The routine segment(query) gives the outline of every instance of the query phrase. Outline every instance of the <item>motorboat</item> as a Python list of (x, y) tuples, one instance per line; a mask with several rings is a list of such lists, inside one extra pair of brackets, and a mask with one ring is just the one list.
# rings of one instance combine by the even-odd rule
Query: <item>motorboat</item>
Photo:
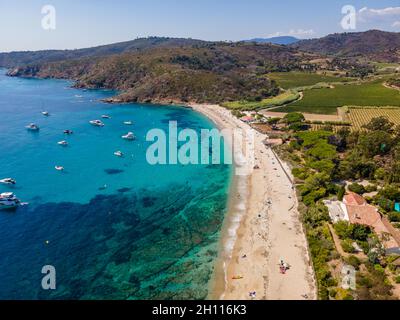
[(124, 123), (123, 121), (124, 125), (131, 125), (134, 123), (131, 121), (124, 121)]
[(64, 130), (64, 134), (71, 135), (69, 134), (73, 134), (73, 131), (71, 130), (66, 129), (68, 130)]
[(32, 123), (28, 125), (25, 127), (28, 131), (38, 131), (40, 130), (39, 126), (35, 125), (37, 124)]
[(10, 178), (4, 178), (6, 179), (2, 179), (1, 178), (0, 183), (10, 185), (15, 185), (16, 183), (16, 181), (14, 179)]
[(91, 124), (94, 126), (103, 127), (104, 125), (104, 123), (102, 121), (98, 120), (94, 120), (90, 121), (90, 125)]
[(50, 116), (49, 112), (45, 111), (41, 113), (43, 114), (42, 115), (46, 116), (46, 117)]
[(11, 192), (0, 193), (0, 210), (5, 209), (13, 209), (17, 207), (21, 204), (20, 200)]
[(68, 142), (64, 140), (63, 141), (59, 141), (57, 144), (61, 146), (68, 146)]
[(123, 157), (123, 153), (121, 151), (117, 151), (113, 153), (115, 154), (114, 155), (118, 157)]
[(135, 138), (134, 134), (132, 132), (128, 132), (127, 134), (122, 136), (123, 139), (128, 140), (134, 140)]
[(102, 115), (101, 118), (106, 119), (110, 119), (112, 118), (108, 115)]
[(64, 167), (60, 166), (55, 166), (55, 169), (58, 171), (64, 171)]

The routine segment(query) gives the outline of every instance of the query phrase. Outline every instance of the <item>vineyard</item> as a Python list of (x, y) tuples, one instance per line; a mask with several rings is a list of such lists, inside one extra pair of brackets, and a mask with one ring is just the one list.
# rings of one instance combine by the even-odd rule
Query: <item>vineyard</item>
[(400, 108), (394, 107), (343, 107), (346, 119), (344, 120), (351, 122), (353, 131), (363, 130), (363, 126), (369, 123), (373, 118), (382, 117), (382, 116), (387, 118), (396, 125), (400, 125)]

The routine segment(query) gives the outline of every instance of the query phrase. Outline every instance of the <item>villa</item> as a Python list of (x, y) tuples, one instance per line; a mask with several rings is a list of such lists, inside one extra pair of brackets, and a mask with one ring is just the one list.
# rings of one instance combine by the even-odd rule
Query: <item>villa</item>
[(382, 221), (382, 218), (377, 208), (371, 205), (369, 205), (363, 197), (355, 193), (351, 192), (344, 196), (343, 201), (331, 201), (327, 200), (323, 202), (328, 208), (330, 217), (333, 223), (336, 223), (340, 221), (347, 221), (353, 224), (359, 224), (369, 226), (384, 240), (384, 244), (387, 249), (398, 248), (399, 244), (395, 240), (391, 233)]

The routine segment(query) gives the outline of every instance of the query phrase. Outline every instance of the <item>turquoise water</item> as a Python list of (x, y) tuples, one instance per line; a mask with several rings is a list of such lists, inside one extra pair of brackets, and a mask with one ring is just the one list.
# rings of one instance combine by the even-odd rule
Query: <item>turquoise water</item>
[[(146, 132), (154, 127), (168, 130), (169, 121), (178, 121), (178, 128), (190, 128), (199, 131), (204, 128), (213, 128), (213, 124), (204, 117), (188, 109), (177, 107), (134, 104), (112, 105), (101, 103), (99, 99), (112, 96), (114, 92), (103, 90), (79, 90), (70, 88), (71, 83), (67, 81), (9, 78), (0, 69), (0, 178), (12, 177), (18, 181), (14, 187), (0, 185), (0, 192), (13, 191), (24, 202), (30, 203), (14, 212), (0, 211), (0, 299), (200, 299), (206, 297), (208, 284), (217, 252), (219, 234), (224, 215), (231, 167), (223, 165), (148, 165), (145, 155), (150, 142), (145, 141)], [(56, 268), (57, 289), (48, 291), (41, 288), (41, 270), (44, 265), (52, 265)], [(88, 121), (101, 118), (101, 114), (108, 114), (112, 119), (102, 119), (106, 126), (100, 128), (91, 126)], [(23, 127), (32, 122), (38, 124), (41, 129), (38, 133), (29, 132)], [(134, 141), (125, 141), (120, 137), (132, 130), (138, 138)], [(112, 154), (120, 149), (126, 157), (118, 158)], [(56, 144), (63, 139), (70, 144), (65, 148)], [(73, 130), (74, 134), (69, 136), (62, 134), (65, 129)], [(60, 173), (53, 168), (58, 164), (66, 170)], [(123, 121), (134, 121), (134, 126), (124, 126)], [(41, 111), (49, 111), (50, 117), (43, 117)]]

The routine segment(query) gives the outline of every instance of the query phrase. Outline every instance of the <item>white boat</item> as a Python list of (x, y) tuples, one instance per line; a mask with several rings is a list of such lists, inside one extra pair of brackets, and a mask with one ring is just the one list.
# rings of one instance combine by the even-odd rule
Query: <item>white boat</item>
[(118, 157), (123, 157), (123, 153), (121, 151), (117, 151), (113, 153), (115, 154), (114, 155)]
[(1, 193), (0, 196), (0, 210), (5, 209), (11, 209), (15, 208), (21, 204), (20, 200), (11, 192), (7, 192), (5, 193)]
[(6, 179), (2, 179), (1, 178), (0, 183), (10, 185), (15, 185), (16, 183), (16, 181), (14, 179), (10, 178), (4, 178)]
[(64, 167), (60, 166), (55, 166), (55, 169), (58, 171), (64, 171)]
[(62, 141), (60, 141), (56, 144), (63, 146), (68, 146), (68, 142), (64, 140)]
[(38, 131), (40, 130), (39, 126), (35, 125), (37, 124), (32, 123), (28, 125), (25, 127), (28, 131)]
[(108, 115), (102, 115), (101, 117), (104, 119), (110, 119), (112, 118)]
[(128, 140), (134, 140), (135, 138), (134, 134), (132, 132), (128, 132), (127, 134), (122, 136), (123, 139)]
[(124, 121), (123, 123), (126, 125), (131, 125), (134, 123), (131, 121)]
[(45, 117), (50, 116), (49, 112), (45, 111), (41, 113), (43, 114), (41, 115), (47, 116)]
[(94, 120), (90, 121), (90, 125), (91, 124), (94, 126), (103, 127), (104, 125), (104, 123), (102, 121), (98, 120)]

